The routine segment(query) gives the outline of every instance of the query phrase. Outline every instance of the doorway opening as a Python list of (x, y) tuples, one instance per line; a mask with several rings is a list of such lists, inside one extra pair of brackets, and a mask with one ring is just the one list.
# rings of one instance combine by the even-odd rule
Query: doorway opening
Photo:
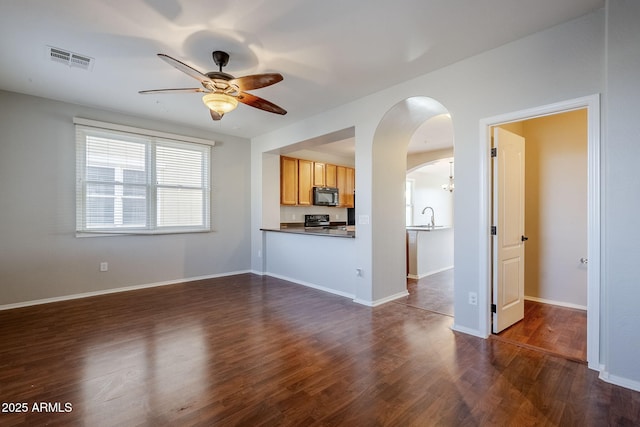
[(405, 187), (406, 259), (406, 283), (408, 295), (396, 301), (405, 305), (453, 317), (454, 312), (453, 271), (453, 192), (455, 188), (453, 146), (453, 126), (450, 114), (443, 113), (431, 117), (418, 127), (411, 137), (407, 151), (407, 167)]
[[(372, 255), (371, 264), (372, 301), (374, 305), (407, 297), (406, 248), (406, 204), (405, 200), (406, 172), (414, 160), (407, 155), (411, 139), (422, 124), (436, 116), (449, 115), (446, 107), (436, 100), (425, 96), (413, 96), (400, 101), (387, 111), (377, 126), (373, 136), (371, 156), (371, 186), (376, 190), (371, 192), (371, 212), (376, 212), (375, 218), (371, 218), (370, 226)], [(369, 216), (363, 219), (369, 224)], [(424, 163), (423, 159), (416, 164)]]
[[(515, 123), (580, 110), (586, 111), (586, 127), (587, 143), (586, 152), (586, 173), (583, 184), (586, 188), (586, 203), (581, 206), (586, 212), (586, 256), (580, 256), (571, 261), (575, 270), (582, 270), (586, 275), (586, 298), (579, 302), (565, 301), (569, 309), (586, 308), (587, 315), (586, 324), (586, 357), (589, 368), (598, 370), (599, 364), (599, 348), (600, 238), (599, 197), (600, 193), (599, 176), (600, 165), (599, 150), (599, 97), (596, 95), (496, 117), (481, 121), (481, 146), (485, 151), (481, 159), (485, 192), (482, 198), (481, 224), (486, 230), (491, 231), (493, 202), (491, 158), (491, 128), (499, 126), (519, 126)], [(493, 238), (489, 232), (483, 237), (484, 243), (481, 253), (481, 266), (485, 271), (481, 278), (480, 295), (480, 315), (484, 317), (481, 323), (485, 328), (486, 336), (491, 333), (493, 317), (492, 312), (493, 265)], [(546, 288), (535, 290), (541, 292), (542, 297), (533, 296), (528, 301), (535, 303), (566, 300), (566, 295), (576, 290), (559, 290), (545, 284)], [(589, 261), (588, 268), (580, 262), (580, 258)], [(550, 250), (542, 251), (542, 257), (548, 257)], [(574, 236), (565, 240), (572, 241), (578, 238)], [(539, 286), (541, 280), (531, 280)], [(538, 273), (545, 275), (546, 271), (539, 270)], [(571, 194), (564, 197), (570, 198)]]
[[(540, 350), (576, 361), (586, 362), (587, 314), (587, 110), (583, 108), (494, 127), (493, 188), (494, 209), (492, 222), (497, 229), (494, 237), (493, 300), (495, 308), (492, 337)], [(511, 139), (522, 143), (522, 159), (510, 159), (507, 147)], [(513, 182), (521, 182), (522, 189), (511, 195)], [(508, 273), (517, 270), (521, 277)], [(510, 217), (500, 219), (502, 213)], [(518, 200), (509, 200), (517, 196)]]

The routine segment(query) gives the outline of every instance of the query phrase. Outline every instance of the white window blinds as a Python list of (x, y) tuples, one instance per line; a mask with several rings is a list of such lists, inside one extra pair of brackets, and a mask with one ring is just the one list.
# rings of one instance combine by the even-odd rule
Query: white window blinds
[(181, 141), (156, 136), (76, 123), (77, 165), (76, 199), (77, 203), (76, 230), (81, 233), (165, 233), (210, 231), (210, 169), (211, 145)]

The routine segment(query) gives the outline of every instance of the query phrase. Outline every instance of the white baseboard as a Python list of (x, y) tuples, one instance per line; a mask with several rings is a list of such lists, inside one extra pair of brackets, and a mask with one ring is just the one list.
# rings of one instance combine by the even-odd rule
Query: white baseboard
[(419, 275), (409, 274), (407, 276), (408, 278), (417, 280), (442, 272), (453, 269), (455, 267), (453, 266), (450, 266), (428, 272), (427, 273)]
[(571, 303), (562, 302), (556, 301), (540, 298), (528, 296), (524, 296), (525, 300), (528, 300), (541, 303), (559, 306), (569, 308), (577, 309), (585, 311), (588, 310), (586, 306), (579, 305)]
[(375, 301), (362, 300), (355, 297), (355, 295), (311, 283), (281, 275), (267, 272), (263, 274), (276, 278), (298, 284), (318, 290), (351, 299), (356, 303), (370, 307), (375, 307), (405, 296), (409, 295), (408, 291), (404, 291)]
[(370, 307), (375, 307), (409, 295), (409, 291), (404, 291), (378, 300), (372, 301), (364, 300), (356, 298), (353, 302)]
[(248, 272), (256, 275), (263, 276), (267, 275), (268, 274), (263, 271), (253, 270), (254, 269), (248, 271)]
[(606, 382), (636, 391), (640, 391), (640, 382), (610, 374), (604, 367), (601, 367), (599, 377), (602, 380)]
[(253, 273), (249, 270), (229, 272), (203, 276), (177, 279), (173, 280), (153, 283), (129, 286), (102, 290), (61, 296), (2, 305), (0, 305), (0, 311), (37, 305), (63, 301), (78, 299), (115, 293), (124, 292), (149, 288), (176, 284), (202, 280), (229, 276), (248, 273)]
[[(487, 339), (489, 335), (485, 335), (483, 334), (478, 330), (469, 328), (458, 325), (454, 323), (451, 328), (454, 331), (459, 332), (478, 337), (483, 339)], [(454, 321), (455, 323), (455, 318)]]
[(287, 281), (302, 285), (303, 286), (311, 288), (329, 293), (351, 299), (355, 299), (355, 295), (322, 286), (292, 278), (285, 276), (277, 274), (266, 272), (261, 274)]

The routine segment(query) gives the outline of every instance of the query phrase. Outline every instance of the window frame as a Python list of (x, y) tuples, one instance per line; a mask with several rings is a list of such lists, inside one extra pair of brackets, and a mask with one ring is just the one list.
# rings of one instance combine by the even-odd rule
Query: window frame
[(405, 181), (405, 218), (406, 226), (413, 225), (414, 209), (415, 185), (415, 179), (411, 178), (407, 178)]
[[(79, 118), (74, 118), (76, 141), (76, 237), (116, 235), (162, 235), (166, 234), (212, 232), (212, 166), (214, 141), (191, 137)], [(87, 224), (87, 213), (88, 199), (87, 186), (93, 183), (87, 180), (87, 154), (87, 136), (107, 137), (119, 141), (144, 144), (144, 163), (146, 180), (146, 184), (133, 184), (145, 188), (146, 209), (144, 213), (146, 225), (141, 227), (130, 226), (92, 227)], [(159, 146), (182, 150), (192, 150), (202, 155), (199, 184), (190, 186), (159, 184), (156, 172), (156, 150)], [(158, 188), (186, 189), (196, 194), (201, 193), (201, 223), (196, 225), (158, 226)], [(121, 183), (114, 179), (114, 186), (122, 186), (121, 194), (114, 194), (114, 200), (119, 197), (122, 207), (118, 213), (122, 215), (124, 222), (125, 214), (126, 184), (123, 179)], [(126, 167), (120, 172), (124, 175)]]

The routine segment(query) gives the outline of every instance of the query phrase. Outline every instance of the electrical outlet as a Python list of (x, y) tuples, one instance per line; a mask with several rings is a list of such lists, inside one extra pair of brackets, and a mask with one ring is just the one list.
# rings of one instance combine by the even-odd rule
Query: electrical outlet
[(100, 265), (100, 270), (101, 272), (105, 272), (108, 271), (108, 262), (101, 262)]
[(478, 303), (477, 297), (477, 293), (475, 292), (469, 292), (468, 297), (468, 303), (471, 305), (477, 305)]

